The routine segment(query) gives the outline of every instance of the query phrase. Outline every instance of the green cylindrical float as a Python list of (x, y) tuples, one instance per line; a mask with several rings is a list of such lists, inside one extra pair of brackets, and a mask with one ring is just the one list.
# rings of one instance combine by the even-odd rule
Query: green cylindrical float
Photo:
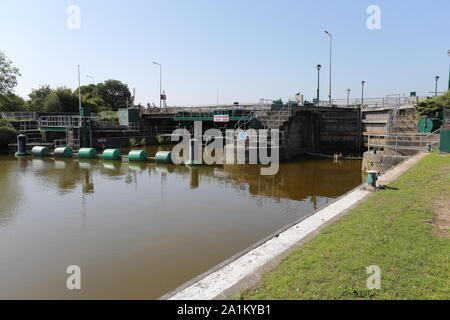
[(78, 152), (78, 157), (81, 159), (95, 159), (97, 154), (96, 150), (92, 148), (81, 148)]
[(104, 160), (121, 160), (121, 153), (119, 149), (105, 149), (102, 156)]
[(71, 158), (73, 150), (69, 147), (59, 147), (54, 150), (54, 153), (55, 157), (60, 158)]
[(441, 127), (441, 120), (436, 118), (430, 118), (426, 117), (418, 121), (418, 129), (419, 133), (425, 134), (427, 133), (431, 133), (437, 130)]
[(169, 151), (158, 151), (155, 157), (155, 162), (158, 163), (171, 164), (172, 162), (172, 153)]
[(129, 152), (128, 157), (129, 161), (139, 162), (143, 162), (147, 161), (147, 159), (148, 155), (146, 151), (142, 150), (134, 150)]
[(31, 153), (34, 156), (46, 157), (49, 153), (49, 149), (46, 147), (38, 146), (36, 146), (32, 148)]

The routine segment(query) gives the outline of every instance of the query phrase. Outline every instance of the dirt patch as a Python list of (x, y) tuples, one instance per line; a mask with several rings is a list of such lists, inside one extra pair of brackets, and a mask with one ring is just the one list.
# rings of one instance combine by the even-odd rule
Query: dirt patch
[(438, 215), (437, 218), (437, 222), (436, 220), (439, 235), (443, 237), (450, 238), (450, 199), (448, 198), (446, 199), (435, 202), (435, 210)]

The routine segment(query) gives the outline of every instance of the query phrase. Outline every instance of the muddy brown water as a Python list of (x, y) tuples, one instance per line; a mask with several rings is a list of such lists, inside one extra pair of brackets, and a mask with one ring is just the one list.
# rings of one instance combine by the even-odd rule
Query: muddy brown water
[[(361, 183), (361, 161), (302, 160), (281, 164), (278, 175), (269, 177), (260, 176), (259, 166), (190, 167), (169, 165), (137, 164), (92, 160), (21, 158), (3, 154), (0, 159), (0, 299), (155, 299), (248, 247), (281, 228), (307, 215), (347, 192)], [(81, 269), (81, 290), (67, 290), (67, 266), (78, 265)], [(150, 155), (154, 155), (157, 148), (149, 148)]]

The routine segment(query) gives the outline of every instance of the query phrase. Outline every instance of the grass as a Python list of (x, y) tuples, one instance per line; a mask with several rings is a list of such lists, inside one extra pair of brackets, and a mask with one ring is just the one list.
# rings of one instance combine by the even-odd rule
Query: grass
[[(436, 224), (437, 216), (435, 203), (439, 201), (449, 203), (450, 197), (450, 156), (435, 153), (428, 156), (391, 184), (392, 189), (377, 192), (334, 224), (326, 228), (316, 237), (304, 245), (294, 249), (274, 271), (264, 274), (258, 286), (240, 294), (236, 299), (450, 299), (450, 233), (442, 235)], [(367, 290), (367, 280), (370, 275), (366, 273), (366, 267), (376, 265), (381, 268), (381, 290)], [(445, 210), (450, 210), (450, 204)]]

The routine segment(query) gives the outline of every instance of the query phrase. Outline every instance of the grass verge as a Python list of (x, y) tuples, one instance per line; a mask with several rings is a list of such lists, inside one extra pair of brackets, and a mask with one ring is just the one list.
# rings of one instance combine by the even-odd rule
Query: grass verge
[[(450, 299), (450, 230), (442, 230), (438, 224), (443, 213), (449, 215), (450, 205), (442, 207), (443, 202), (449, 204), (450, 194), (450, 156), (435, 153), (426, 157), (398, 179), (389, 185), (390, 189), (373, 193), (368, 200), (356, 207), (334, 224), (326, 228), (316, 237), (307, 243), (295, 249), (287, 255), (276, 269), (264, 275), (257, 286), (240, 294), (236, 299)], [(381, 270), (381, 290), (371, 290), (367, 288), (368, 273), (366, 267), (377, 265)]]

